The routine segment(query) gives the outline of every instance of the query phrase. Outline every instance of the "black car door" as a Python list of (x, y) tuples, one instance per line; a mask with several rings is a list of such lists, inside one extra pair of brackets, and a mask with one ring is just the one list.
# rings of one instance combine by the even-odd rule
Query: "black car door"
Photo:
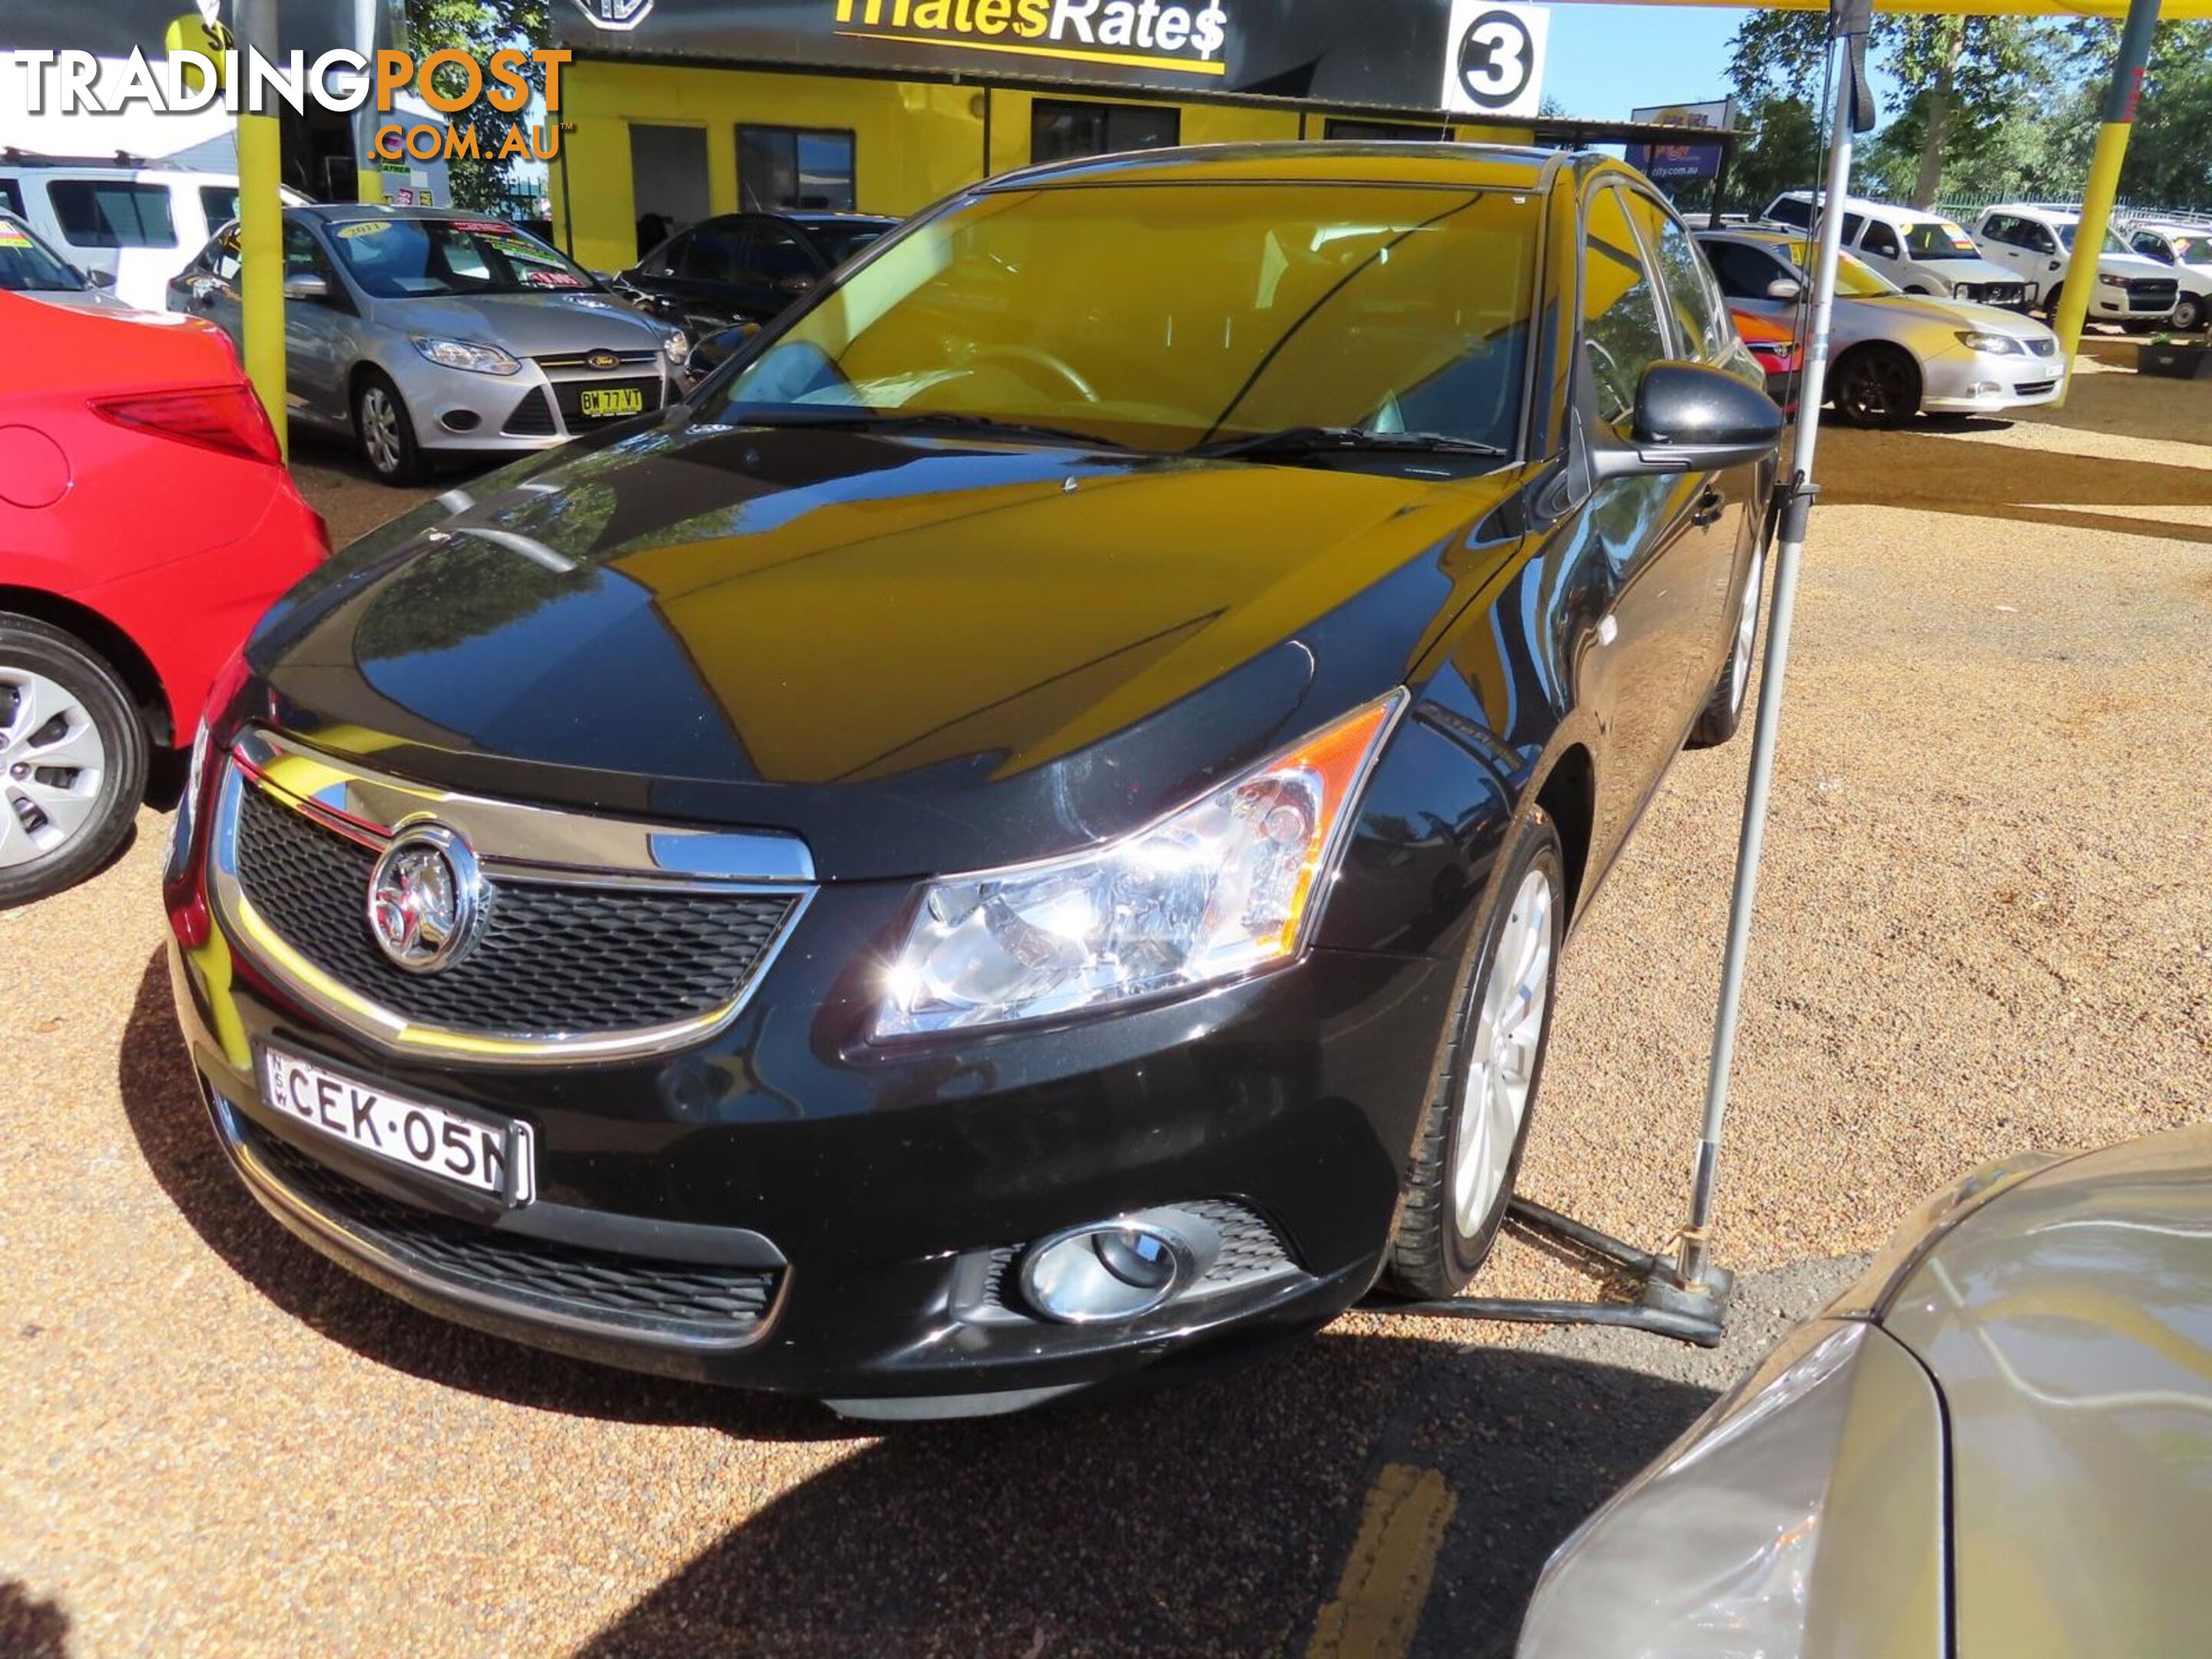
[(623, 284), (644, 297), (657, 314), (688, 330), (696, 338), (755, 315), (744, 304), (737, 282), (740, 221), (732, 216), (705, 221), (669, 240), (624, 277)]
[[(1608, 602), (1579, 665), (1579, 699), (1595, 712), (1605, 739), (1598, 748), (1593, 868), (1611, 859), (1679, 747), (1692, 714), (1690, 684), (1693, 664), (1704, 661), (1701, 531), (1691, 522), (1706, 480), (1695, 474), (1620, 477), (1599, 483), (1582, 510), (1578, 553), (1589, 574), (1607, 590)], [(1662, 290), (1632, 223), (1623, 189), (1608, 185), (1593, 192), (1585, 205), (1577, 396), (1586, 419), (1626, 440), (1644, 370), (1675, 356)]]

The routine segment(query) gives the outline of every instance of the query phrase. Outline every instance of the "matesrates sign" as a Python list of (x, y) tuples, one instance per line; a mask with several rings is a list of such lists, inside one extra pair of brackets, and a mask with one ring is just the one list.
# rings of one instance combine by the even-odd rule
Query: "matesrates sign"
[[(1516, 115), (1533, 112), (1539, 91), (1541, 28), (1515, 30), (1499, 14), (1528, 17), (1540, 8), (1455, 4), (1449, 0), (552, 0), (556, 39), (586, 57), (614, 55), (1073, 82), (1186, 94), (1208, 91), (1390, 109)], [(1478, 32), (1471, 47), (1455, 35)]]

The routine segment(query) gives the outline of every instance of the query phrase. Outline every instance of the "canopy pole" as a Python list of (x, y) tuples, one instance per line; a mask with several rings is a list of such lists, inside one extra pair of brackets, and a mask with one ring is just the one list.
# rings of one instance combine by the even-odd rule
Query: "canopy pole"
[(1815, 489), (1814, 477), (1844, 217), (1839, 207), (1848, 192), (1853, 160), (1854, 132), (1865, 96), (1858, 57), (1871, 24), (1869, 0), (1837, 0), (1830, 51), (1842, 52), (1835, 70), (1830, 146), (1817, 228), (1810, 319), (1790, 475), (1778, 492), (1780, 503), (1771, 604), (1710, 1064), (1702, 1133), (1696, 1156), (1687, 1220), (1680, 1232), (1674, 1273), (1684, 1290), (1700, 1291), (1710, 1275), (1711, 1232), (1729, 1074), (1740, 1012), (1803, 544)]
[[(241, 106), (237, 119), (241, 306), (244, 366), (266, 410), (281, 449), (289, 454), (281, 184), (281, 133), (276, 116), (252, 113)], [(236, 10), (239, 79), (249, 87), (248, 58), (256, 54), (273, 61), (278, 54), (278, 0), (238, 0)]]
[(2074, 362), (2098, 281), (2099, 260), (2108, 227), (2151, 46), (2160, 17), (2162, 0), (2130, 0), (2112, 73), (2103, 100), (2102, 114), (2074, 242), (2051, 325), (2060, 338), (2066, 370), (2061, 380), (2057, 402), (2063, 404), (2070, 388)]

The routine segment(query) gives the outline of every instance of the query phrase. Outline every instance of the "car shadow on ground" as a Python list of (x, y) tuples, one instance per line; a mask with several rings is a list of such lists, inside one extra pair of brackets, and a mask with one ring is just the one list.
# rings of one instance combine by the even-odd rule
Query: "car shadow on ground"
[(1605, 1496), (1682, 1430), (1712, 1397), (1707, 1390), (1620, 1369), (1522, 1351), (1382, 1335), (1324, 1334), (1231, 1370), (1011, 1418), (862, 1431), (804, 1402), (632, 1376), (494, 1340), (418, 1313), (341, 1271), (289, 1235), (245, 1193), (216, 1145), (174, 1026), (162, 958), (149, 961), (121, 1042), (120, 1097), (148, 1166), (186, 1220), (222, 1260), (283, 1310), (377, 1365), (532, 1408), (629, 1422), (709, 1426), (739, 1439), (874, 1438), (855, 1455), (773, 1499), (604, 1627), (581, 1650), (594, 1656), (749, 1651), (841, 1654), (1273, 1653), (1299, 1649), (1355, 1552), (1366, 1492), (1385, 1463), (1440, 1470), (1454, 1494), (1427, 1617), (1439, 1653), (1504, 1654), (1547, 1554)]

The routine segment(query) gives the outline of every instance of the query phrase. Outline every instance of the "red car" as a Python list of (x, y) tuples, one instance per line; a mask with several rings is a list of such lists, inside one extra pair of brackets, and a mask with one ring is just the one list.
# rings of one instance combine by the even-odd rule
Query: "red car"
[(269, 422), (223, 335), (198, 320), (70, 311), (0, 292), (0, 908), (52, 893), (96, 870), (124, 843), (141, 801), (173, 794), (210, 685), (261, 612), (329, 550), (324, 524), (292, 485)]
[(1739, 335), (1765, 371), (1768, 394), (1787, 415), (1794, 415), (1798, 406), (1799, 383), (1803, 364), (1803, 348), (1791, 329), (1761, 314), (1730, 307), (1730, 316)]

